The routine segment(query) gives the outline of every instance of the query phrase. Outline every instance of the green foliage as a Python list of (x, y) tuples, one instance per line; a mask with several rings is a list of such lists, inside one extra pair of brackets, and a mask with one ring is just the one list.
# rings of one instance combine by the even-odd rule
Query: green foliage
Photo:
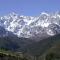
[(60, 60), (60, 55), (56, 53), (50, 53), (46, 55), (45, 60)]
[(3, 60), (27, 60), (27, 58), (25, 57), (21, 57), (19, 53), (18, 55), (17, 51), (16, 54), (14, 51), (14, 53), (10, 51), (0, 51), (0, 59)]
[(56, 42), (52, 47), (52, 48), (49, 49), (46, 55), (45, 59), (48, 60), (60, 60), (60, 40)]

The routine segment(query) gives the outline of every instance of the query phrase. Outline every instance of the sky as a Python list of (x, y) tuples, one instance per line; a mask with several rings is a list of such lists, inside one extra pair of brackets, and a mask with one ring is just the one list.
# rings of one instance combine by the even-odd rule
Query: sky
[(10, 13), (14, 12), (21, 15), (31, 16), (35, 16), (40, 14), (42, 12), (51, 12), (60, 11), (60, 0), (0, 0), (0, 16), (9, 14)]

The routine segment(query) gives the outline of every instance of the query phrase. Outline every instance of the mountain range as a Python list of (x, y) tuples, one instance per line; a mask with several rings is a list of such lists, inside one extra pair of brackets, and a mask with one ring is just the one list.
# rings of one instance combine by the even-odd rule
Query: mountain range
[[(49, 13), (43, 12), (38, 16), (32, 16), (34, 17), (30, 16), (19, 15), (13, 12), (14, 13), (11, 13), (5, 16), (1, 17), (0, 18), (0, 49), (10, 50), (11, 51), (18, 52), (22, 52), (27, 59), (30, 60), (37, 60), (41, 59), (41, 60), (48, 59), (47, 56), (51, 56), (49, 55), (50, 53), (50, 48), (53, 52), (54, 47), (57, 48), (56, 45), (57, 47), (60, 42), (60, 14), (59, 12), (53, 13)], [(42, 59), (43, 57), (45, 59)]]
[(5, 16), (1, 17), (0, 18), (0, 26), (6, 29), (6, 30), (11, 32), (19, 37), (29, 38), (33, 38), (31, 39), (36, 38), (41, 38), (39, 39), (45, 38), (51, 36), (53, 36), (60, 33), (60, 16), (59, 12), (53, 13), (47, 13), (43, 12), (39, 14), (41, 15), (37, 16), (32, 16), (34, 17), (30, 16), (19, 15), (13, 12)]

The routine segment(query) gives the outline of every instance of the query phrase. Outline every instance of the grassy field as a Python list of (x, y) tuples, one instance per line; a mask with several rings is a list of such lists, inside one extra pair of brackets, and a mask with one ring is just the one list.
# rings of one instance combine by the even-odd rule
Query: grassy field
[(13, 52), (9, 51), (0, 50), (0, 60), (27, 60), (23, 55), (21, 52), (15, 52), (11, 51)]

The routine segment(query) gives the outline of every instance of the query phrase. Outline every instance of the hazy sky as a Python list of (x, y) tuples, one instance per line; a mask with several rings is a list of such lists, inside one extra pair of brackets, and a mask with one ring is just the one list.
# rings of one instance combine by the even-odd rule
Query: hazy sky
[(10, 14), (8, 13), (15, 12), (19, 14), (27, 15), (32, 16), (39, 15), (41, 12), (46, 11), (51, 12), (60, 11), (60, 0), (0, 0), (0, 16), (3, 15)]

